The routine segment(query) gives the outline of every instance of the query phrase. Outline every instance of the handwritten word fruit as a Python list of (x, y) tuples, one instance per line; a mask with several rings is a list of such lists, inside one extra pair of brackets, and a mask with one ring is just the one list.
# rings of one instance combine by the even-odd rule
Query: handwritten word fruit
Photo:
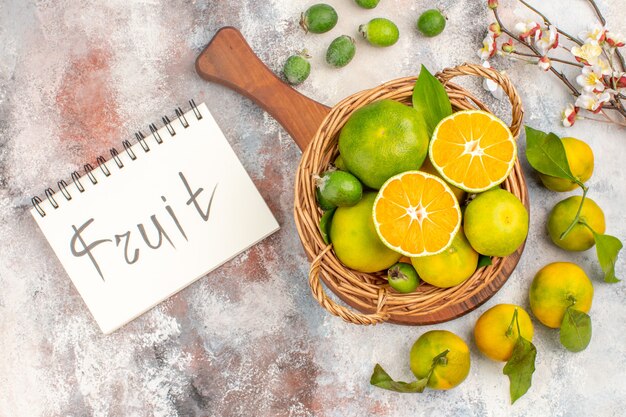
[(415, 269), (410, 263), (398, 262), (389, 268), (387, 276), (390, 286), (399, 293), (411, 293), (419, 286), (419, 278)]
[(315, 180), (321, 199), (326, 202), (336, 207), (348, 206), (352, 206), (358, 202), (362, 196), (362, 186), (358, 179), (350, 173), (343, 171), (336, 170), (326, 172), (321, 176), (317, 176)]
[[(179, 170), (178, 175), (182, 183), (176, 196), (185, 197), (186, 205), (175, 202), (171, 205), (165, 196), (161, 196), (163, 208), (167, 215), (161, 213), (150, 215), (150, 222), (141, 222), (126, 230), (110, 230), (101, 225), (98, 221), (99, 217), (91, 217), (87, 216), (79, 218), (77, 224), (72, 224), (73, 233), (69, 239), (69, 250), (72, 256), (79, 258), (85, 256), (84, 263), (88, 259), (103, 281), (110, 278), (102, 271), (98, 259), (113, 259), (113, 251), (118, 252), (119, 257), (122, 257), (127, 265), (149, 262), (150, 257), (159, 255), (144, 255), (160, 248), (164, 245), (175, 249), (178, 242), (188, 242), (187, 234), (184, 227), (185, 223), (179, 222), (178, 217), (172, 207), (184, 208), (188, 211), (195, 212), (200, 218), (205, 223), (214, 218), (212, 210), (216, 196), (219, 201), (221, 197), (217, 182), (211, 186), (200, 187), (193, 181), (189, 181), (183, 172)], [(106, 258), (102, 254), (106, 251), (110, 251)], [(113, 275), (114, 271), (110, 269), (108, 273)], [(103, 236), (99, 233), (109, 234)]]
[(500, 184), (505, 180), (513, 168), (517, 153), (517, 147), (513, 136), (504, 122), (491, 114), (480, 110), (468, 110), (454, 113), (440, 121), (436, 127), (429, 148), (429, 154), (432, 164), (448, 182), (468, 192), (482, 192)]
[(464, 214), (464, 231), (469, 242), (478, 253), (489, 256), (507, 256), (515, 252), (526, 239), (529, 226), (529, 218), (527, 210), (517, 197), (504, 189), (497, 188), (480, 194), (468, 204)]
[(392, 100), (381, 100), (362, 107), (352, 114), (340, 132), (339, 141), (339, 151), (348, 170), (359, 178), (363, 184), (374, 189), (378, 189), (392, 176), (406, 171), (419, 169), (427, 155), (429, 138), (426, 129), (424, 120), (420, 117), (419, 113), (412, 108)]
[(574, 225), (564, 238), (560, 237), (573, 222), (581, 204), (582, 196), (572, 196), (557, 203), (551, 211), (548, 217), (547, 228), (551, 239), (558, 246), (566, 250), (573, 251), (583, 251), (595, 246), (595, 239), (592, 230), (600, 234), (605, 233), (605, 218), (602, 209), (591, 199), (586, 197), (580, 210), (578, 222)]
[(446, 23), (446, 19), (440, 11), (436, 9), (429, 9), (421, 14), (418, 19), (417, 23), (417, 27), (420, 32), (425, 36), (429, 37), (433, 37), (438, 35), (444, 30)]
[(439, 178), (421, 171), (408, 171), (390, 178), (380, 189), (373, 207), (374, 223), (378, 235), (386, 246), (402, 254), (411, 257), (434, 255), (442, 252), (451, 245), (461, 223), (461, 213), (457, 200), (448, 186)]
[(425, 333), (418, 338), (412, 347), (410, 354), (410, 367), (417, 380), (411, 383), (394, 381), (378, 363), (375, 367), (369, 383), (375, 386), (389, 390), (406, 393), (410, 392), (421, 393), (426, 387), (437, 390), (448, 390), (457, 386), (465, 380), (469, 373), (470, 367), (470, 353), (467, 344), (459, 337), (453, 333), (445, 330), (433, 330)]
[(450, 246), (442, 252), (435, 255), (412, 258), (411, 261), (417, 272), (422, 280), (437, 287), (443, 288), (447, 288), (458, 285), (468, 279), (476, 271), (479, 255), (471, 246), (466, 238), (462, 228), (461, 228), (454, 238)]
[[(561, 139), (572, 175), (576, 177), (580, 182), (584, 183), (591, 178), (594, 167), (594, 157), (593, 152), (588, 144), (578, 139), (569, 137), (565, 137)], [(576, 182), (566, 179), (540, 173), (539, 176), (545, 187), (553, 191), (562, 192), (574, 190), (579, 186)]]
[(396, 43), (399, 38), (399, 30), (395, 23), (388, 19), (384, 18), (374, 18), (367, 23), (359, 26), (359, 31), (364, 38), (372, 45), (382, 47), (387, 47)]
[(330, 230), (330, 236), (336, 256), (342, 263), (348, 267), (361, 272), (374, 272), (386, 269), (398, 261), (401, 255), (385, 246), (378, 236), (373, 222), (372, 211), (376, 193), (368, 191), (357, 204), (351, 207), (341, 207), (337, 208), (332, 219)]
[(520, 306), (509, 304), (499, 304), (484, 312), (477, 321), (474, 328), (474, 335), (477, 347), (484, 355), (496, 361), (508, 361), (511, 357), (519, 333), (517, 327), (514, 322), (514, 313), (517, 308), (517, 318), (522, 335), (527, 341), (532, 341), (534, 330), (531, 320), (527, 312)]
[(304, 52), (297, 55), (290, 56), (285, 63), (283, 69), (283, 73), (289, 84), (294, 85), (300, 84), (306, 80), (310, 74), (311, 66), (307, 58), (311, 58)]
[(340, 68), (346, 66), (353, 58), (356, 52), (356, 48), (354, 39), (346, 35), (342, 35), (333, 40), (327, 49), (326, 58), (326, 62), (333, 67)]
[(309, 7), (306, 11), (301, 14), (300, 25), (307, 33), (309, 32), (318, 34), (327, 32), (334, 28), (338, 20), (338, 16), (334, 8), (327, 4), (320, 3)]

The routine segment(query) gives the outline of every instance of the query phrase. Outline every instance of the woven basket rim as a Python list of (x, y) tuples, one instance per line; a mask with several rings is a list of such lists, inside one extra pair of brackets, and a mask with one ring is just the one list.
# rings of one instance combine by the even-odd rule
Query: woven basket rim
[[(401, 294), (391, 290), (381, 274), (367, 274), (354, 271), (342, 265), (332, 251), (332, 246), (324, 243), (318, 227), (321, 212), (316, 203), (313, 175), (325, 171), (337, 153), (337, 136), (343, 125), (355, 110), (369, 103), (385, 99), (391, 99), (409, 104), (416, 76), (410, 76), (389, 81), (371, 89), (361, 91), (343, 99), (333, 107), (321, 124), (315, 136), (303, 153), (296, 173), (294, 207), (294, 218), (300, 239), (311, 262), (309, 281), (313, 295), (320, 304), (332, 314), (340, 317), (348, 322), (358, 324), (374, 324), (387, 321), (400, 324), (431, 324), (449, 320), (467, 313), (486, 301), (506, 282), (522, 253), (524, 244), (513, 254), (503, 258), (492, 258), (492, 265), (480, 268), (467, 280), (458, 286), (443, 290), (423, 283), (415, 293)], [(445, 86), (455, 111), (476, 108), (492, 113), (486, 105), (468, 91), (449, 80), (459, 75), (471, 75), (488, 78), (499, 84), (510, 99), (512, 116), (511, 131), (514, 137), (518, 139), (523, 119), (523, 110), (520, 98), (508, 77), (494, 70), (473, 64), (464, 64), (446, 69), (436, 75)], [(518, 158), (511, 173), (502, 186), (515, 195), (529, 208), (526, 183)], [(324, 290), (322, 282), (348, 306), (335, 302)]]

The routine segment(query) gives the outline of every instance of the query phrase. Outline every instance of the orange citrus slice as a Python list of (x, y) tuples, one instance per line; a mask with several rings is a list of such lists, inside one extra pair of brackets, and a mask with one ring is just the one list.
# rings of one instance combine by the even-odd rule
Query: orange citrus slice
[(435, 130), (429, 146), (429, 156), (433, 165), (446, 181), (466, 191), (474, 193), (484, 191), (498, 185), (503, 182), (512, 170), (517, 154), (517, 147), (514, 137), (505, 123), (490, 113), (478, 110), (469, 110), (456, 112), (440, 121)]
[(420, 171), (408, 171), (392, 177), (382, 186), (375, 200), (373, 208), (374, 225), (382, 242), (390, 248), (406, 256), (413, 257), (432, 255), (442, 252), (450, 246), (461, 224), (461, 213), (458, 202), (450, 188), (444, 181), (433, 175)]

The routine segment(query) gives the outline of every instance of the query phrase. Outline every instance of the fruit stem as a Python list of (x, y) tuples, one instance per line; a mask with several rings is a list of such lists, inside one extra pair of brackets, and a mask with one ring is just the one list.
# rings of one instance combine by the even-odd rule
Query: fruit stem
[(513, 327), (514, 323), (517, 323), (518, 332), (518, 336), (520, 333), (519, 324), (517, 319), (518, 315), (518, 310), (516, 307), (510, 324), (505, 334), (507, 337), (511, 337), (511, 336), (513, 332)]
[(317, 188), (318, 188), (322, 189), (326, 182), (327, 178), (325, 177), (323, 177), (317, 174), (313, 174), (312, 178)]
[(363, 37), (363, 38), (367, 39), (367, 24), (363, 24), (358, 27), (358, 31)]
[(447, 360), (446, 356), (449, 352), (449, 349), (446, 349), (446, 350), (440, 353), (436, 356), (433, 359), (431, 367), (426, 378), (427, 383), (427, 385), (433, 373), (436, 366), (439, 365), (443, 365), (447, 364)]
[(567, 297), (567, 301), (571, 302), (569, 303), (571, 304), (567, 307), (569, 308), (575, 305), (577, 301), (575, 297), (573, 295), (569, 294)]
[(596, 233), (594, 229), (583, 219), (581, 219), (580, 218), (579, 223), (586, 227), (595, 235)]
[(396, 279), (398, 280), (402, 280), (406, 281), (408, 278), (406, 275), (401, 272), (399, 267), (397, 266), (390, 268), (389, 270), (389, 274), (390, 278)]
[(570, 232), (576, 224), (580, 223), (584, 223), (584, 221), (580, 219), (580, 215), (589, 187), (585, 186), (580, 180), (576, 179), (575, 181), (583, 190), (583, 194), (578, 209), (574, 218), (572, 222), (564, 232), (560, 235), (559, 239), (561, 240), (565, 238)]
[(301, 13), (301, 16), (299, 24), (305, 32), (305, 34), (308, 34), (308, 26), (306, 22), (306, 20), (305, 13)]

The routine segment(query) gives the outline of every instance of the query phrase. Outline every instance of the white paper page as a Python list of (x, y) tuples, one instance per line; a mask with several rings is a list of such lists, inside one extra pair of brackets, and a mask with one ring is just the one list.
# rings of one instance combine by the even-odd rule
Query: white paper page
[[(59, 206), (56, 210), (45, 197), (40, 205), (46, 214), (43, 218), (34, 208), (31, 212), (103, 332), (110, 333), (277, 230), (278, 224), (205, 105), (197, 107), (203, 118), (199, 121), (191, 110), (184, 115), (190, 126), (186, 129), (177, 117), (171, 124), (176, 133), (173, 137), (164, 126), (158, 132), (164, 141), (159, 145), (153, 135), (147, 136), (145, 142), (151, 149), (146, 153), (139, 142), (131, 147), (137, 159), (133, 160), (125, 150), (118, 149), (120, 160), (124, 165), (121, 169), (112, 158), (105, 164), (111, 174), (107, 177), (98, 166), (92, 171), (98, 183), (94, 185), (85, 174), (79, 179), (85, 190), (82, 194), (71, 181), (67, 188), (73, 198), (68, 202), (59, 190), (53, 195)], [(152, 215), (163, 229), (161, 235), (153, 222)], [(146, 239), (141, 235), (142, 224)]]

